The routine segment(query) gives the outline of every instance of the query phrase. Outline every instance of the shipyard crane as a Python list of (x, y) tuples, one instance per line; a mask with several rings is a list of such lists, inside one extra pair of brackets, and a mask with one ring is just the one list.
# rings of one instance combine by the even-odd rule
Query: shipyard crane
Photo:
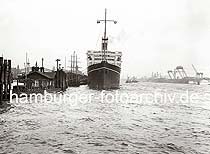
[[(176, 78), (175, 74), (171, 69), (170, 71), (169, 69), (168, 74), (170, 78), (171, 79), (175, 79)], [(172, 75), (171, 76), (171, 74), (172, 74)]]
[(203, 78), (203, 73), (202, 72), (198, 72), (194, 65), (192, 63), (192, 66), (196, 74), (196, 78)]
[(181, 78), (186, 78), (187, 76), (187, 75), (183, 67), (181, 66), (177, 66), (175, 70), (179, 73)]

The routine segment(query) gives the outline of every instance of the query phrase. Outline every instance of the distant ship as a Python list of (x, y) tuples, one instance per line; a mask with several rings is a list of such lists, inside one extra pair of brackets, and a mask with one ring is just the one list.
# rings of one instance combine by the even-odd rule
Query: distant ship
[(112, 51), (108, 50), (108, 38), (106, 32), (106, 26), (107, 22), (112, 22), (115, 24), (118, 22), (114, 20), (107, 20), (106, 15), (107, 17), (107, 12), (105, 8), (105, 19), (103, 20), (97, 20), (97, 23), (104, 22), (105, 26), (104, 31), (104, 35), (102, 39), (102, 45), (101, 50), (97, 51), (93, 51), (93, 50), (87, 52), (87, 62), (88, 67), (87, 71), (88, 75), (88, 84), (89, 88), (94, 89), (102, 90), (103, 89), (118, 89), (120, 84), (120, 80), (121, 64), (121, 60), (122, 52), (118, 51)]
[(138, 81), (136, 77), (134, 76), (132, 77), (127, 77), (126, 83), (137, 83)]

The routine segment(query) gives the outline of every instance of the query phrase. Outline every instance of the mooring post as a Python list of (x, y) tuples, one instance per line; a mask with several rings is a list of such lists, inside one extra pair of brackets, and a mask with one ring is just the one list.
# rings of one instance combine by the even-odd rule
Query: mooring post
[(60, 70), (56, 71), (58, 72), (57, 81), (57, 87), (60, 88)]
[(17, 93), (19, 96), (19, 78), (17, 78)]
[(65, 75), (65, 89), (69, 88), (68, 87), (67, 76), (67, 72)]
[(60, 76), (60, 86), (63, 91), (63, 74), (61, 69)]
[(3, 97), (3, 81), (2, 83), (3, 75), (3, 57), (0, 57), (0, 105), (2, 103)]
[(59, 88), (59, 63), (60, 59), (56, 59), (57, 67), (56, 74), (56, 76), (55, 83), (56, 81), (55, 86), (57, 88)]
[(4, 78), (3, 85), (4, 83), (3, 89), (4, 93), (3, 91), (3, 99), (6, 100), (7, 98), (7, 60), (4, 60), (4, 72), (3, 70), (4, 74)]
[(10, 98), (11, 82), (12, 82), (11, 79), (12, 81), (11, 68), (11, 60), (8, 60), (8, 83), (7, 81), (8, 85), (7, 93), (8, 95), (7, 96), (7, 100), (11, 99)]

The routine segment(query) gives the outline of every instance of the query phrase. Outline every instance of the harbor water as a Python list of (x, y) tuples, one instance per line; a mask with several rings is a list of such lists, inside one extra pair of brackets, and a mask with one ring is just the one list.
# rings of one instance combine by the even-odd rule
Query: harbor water
[(17, 103), (15, 99), (11, 102), (11, 106), (1, 110), (0, 119), (0, 153), (3, 154), (41, 154), (58, 153), (87, 154), (130, 154), (151, 153), (176, 154), (180, 153), (193, 154), (206, 154), (210, 153), (210, 85), (202, 85), (172, 84), (139, 82), (140, 83), (122, 84), (119, 90), (104, 91), (90, 90), (87, 86), (83, 86), (75, 88), (68, 88), (66, 92), (60, 93), (55, 95), (56, 98), (68, 94), (75, 94), (75, 96), (85, 95), (87, 96), (92, 95), (86, 99), (79, 100), (75, 97), (70, 100), (60, 101), (45, 101), (41, 98), (34, 102), (26, 101)]

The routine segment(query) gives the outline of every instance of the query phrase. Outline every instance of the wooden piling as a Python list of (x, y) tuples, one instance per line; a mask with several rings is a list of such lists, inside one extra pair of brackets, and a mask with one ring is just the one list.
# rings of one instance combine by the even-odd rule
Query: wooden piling
[(3, 77), (3, 57), (0, 57), (0, 104), (2, 104), (3, 96), (3, 81), (2, 83)]
[(10, 98), (11, 82), (12, 82), (11, 67), (11, 60), (7, 60), (5, 59), (4, 61), (3, 57), (0, 57), (0, 103), (1, 105), (3, 101), (8, 101)]
[(10, 98), (10, 94), (11, 86), (12, 79), (11, 68), (11, 60), (8, 60), (8, 80), (7, 78), (8, 82), (8, 87), (7, 91), (8, 95), (7, 96), (7, 100), (11, 99)]
[(3, 78), (3, 89), (4, 87), (3, 92), (3, 100), (6, 100), (7, 98), (7, 60), (4, 60), (4, 63), (3, 68), (4, 66), (3, 75), (4, 73)]

